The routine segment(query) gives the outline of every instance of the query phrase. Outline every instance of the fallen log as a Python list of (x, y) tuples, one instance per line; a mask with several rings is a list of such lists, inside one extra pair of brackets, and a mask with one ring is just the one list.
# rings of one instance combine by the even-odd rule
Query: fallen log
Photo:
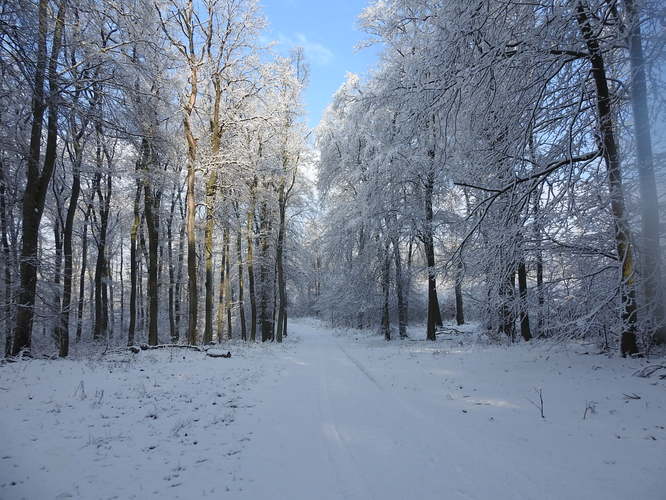
[(200, 352), (204, 352), (205, 350), (203, 347), (191, 345), (183, 344), (160, 344), (152, 346), (145, 344), (141, 344), (140, 346), (130, 346), (128, 347), (131, 352), (136, 353), (140, 352), (140, 350), (150, 350), (170, 348), (180, 348), (194, 350)]
[(205, 353), (208, 357), (217, 358), (229, 358), (232, 356), (231, 355), (230, 351), (227, 351), (226, 355), (225, 353), (217, 352), (213, 350), (209, 350)]

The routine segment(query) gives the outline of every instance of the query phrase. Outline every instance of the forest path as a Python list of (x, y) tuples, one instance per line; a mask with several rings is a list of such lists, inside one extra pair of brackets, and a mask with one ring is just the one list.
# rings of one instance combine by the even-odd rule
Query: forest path
[[(273, 357), (272, 376), (251, 390), (260, 399), (252, 439), (243, 453), (244, 470), (238, 471), (241, 489), (233, 498), (252, 499), (422, 499), (588, 499), (591, 487), (603, 498), (631, 498), (631, 485), (614, 485), (616, 459), (604, 460), (605, 447), (589, 448), (564, 426), (555, 428), (539, 418), (538, 412), (524, 397), (533, 397), (532, 387), (514, 383), (523, 393), (504, 400), (507, 370), (480, 358), (473, 372), (465, 370), (470, 352), (458, 350), (444, 351), (442, 343), (400, 342), (387, 343), (376, 337), (338, 337), (315, 322), (293, 322), (287, 349)], [(482, 382), (488, 383), (496, 397), (482, 397), (478, 392), (489, 392)], [(657, 490), (655, 484), (648, 484), (645, 499)], [(619, 447), (611, 441), (611, 447), (620, 454)], [(586, 466), (591, 475), (582, 473)]]
[[(556, 500), (625, 499), (663, 500), (666, 489), (666, 380), (631, 376), (647, 362), (666, 364), (666, 360), (621, 359), (589, 354), (590, 345), (536, 343), (501, 346), (485, 344), (476, 337), (473, 324), (459, 337), (434, 341), (386, 340), (370, 332), (335, 331), (314, 320), (293, 320), (285, 343), (248, 344), (236, 339), (222, 347), (232, 351), (231, 359), (210, 358), (204, 352), (174, 348), (130, 353), (123, 345), (108, 351), (100, 346), (78, 346), (83, 351), (67, 360), (38, 359), (0, 365), (0, 499), (168, 500), (209, 498), (239, 500)], [(539, 401), (534, 388), (543, 389), (545, 419), (530, 401)], [(421, 337), (422, 329), (414, 328), (413, 337)]]

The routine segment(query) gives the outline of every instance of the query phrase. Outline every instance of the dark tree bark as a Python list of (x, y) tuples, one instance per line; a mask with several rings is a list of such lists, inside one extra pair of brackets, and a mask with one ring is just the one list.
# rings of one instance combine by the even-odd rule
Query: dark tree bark
[(425, 224), (423, 230), (423, 239), (428, 276), (428, 301), (427, 324), (427, 340), (436, 341), (436, 328), (442, 325), (441, 313), (439, 307), (436, 285), (434, 248), (433, 231), (433, 213), (432, 202), (434, 186), (434, 173), (432, 170), (428, 173), (425, 185)]
[(121, 290), (120, 296), (121, 320), (120, 318), (121, 331), (124, 331), (125, 324), (124, 320), (125, 316), (125, 299), (124, 276), (124, 236), (121, 232), (120, 239), (120, 259), (119, 270), (120, 292)]
[(637, 329), (637, 306), (635, 294), (635, 276), (633, 248), (630, 232), (626, 217), (621, 165), (615, 134), (610, 93), (604, 60), (595, 31), (591, 25), (588, 4), (584, 1), (579, 1), (576, 7), (577, 21), (588, 50), (592, 76), (595, 84), (599, 134), (608, 175), (610, 199), (615, 228), (615, 241), (620, 270), (620, 287), (622, 307), (623, 330), (621, 336), (621, 352), (623, 356), (634, 354), (638, 352), (636, 333)]
[(237, 232), (236, 243), (236, 248), (238, 272), (238, 281), (239, 297), (238, 301), (239, 317), (241, 332), (241, 340), (247, 340), (247, 333), (244, 306), (244, 273), (242, 257), (242, 232), (240, 228), (240, 217), (238, 220), (239, 224), (239, 228)]
[(544, 308), (545, 304), (544, 285), (544, 269), (542, 243), (542, 235), (541, 222), (539, 216), (539, 197), (536, 197), (534, 205), (534, 228), (536, 247), (536, 288), (538, 309), (537, 310), (537, 335), (544, 335), (544, 319), (545, 313)]
[(382, 257), (383, 264), (382, 267), (382, 294), (383, 298), (381, 327), (382, 333), (386, 341), (391, 341), (390, 314), (389, 303), (390, 283), (390, 279), (389, 275), (390, 271), (390, 251), (389, 242), (388, 240), (384, 247), (384, 253)]
[(528, 308), (528, 298), (527, 275), (526, 265), (523, 257), (521, 257), (518, 266), (518, 275), (519, 297), (520, 301), (519, 306), (519, 313), (521, 333), (522, 336), (525, 341), (529, 341), (532, 337), (530, 326)]
[(54, 260), (54, 272), (53, 279), (54, 291), (52, 309), (56, 316), (54, 323), (53, 331), (52, 335), (56, 345), (59, 350), (60, 340), (60, 319), (61, 305), (60, 288), (62, 273), (63, 255), (63, 247), (61, 210), (59, 197), (59, 193), (55, 193), (56, 203), (58, 205), (55, 218), (53, 222), (53, 237), (55, 253)]
[(225, 226), (223, 233), (222, 252), (222, 256), (220, 268), (220, 281), (218, 295), (217, 325), (218, 333), (218, 343), (225, 339), (224, 328), (226, 318), (225, 299), (227, 292), (227, 282), (228, 278), (227, 273), (227, 252), (224, 250), (227, 248), (228, 230)]
[[(141, 220), (140, 211), (140, 205), (142, 181), (137, 176), (135, 194), (133, 208), (133, 222), (130, 231), (130, 315), (128, 331), (128, 347), (135, 344), (137, 313), (137, 276), (138, 272), (137, 249), (137, 237)], [(139, 169), (139, 160), (137, 163), (137, 172)]]
[[(183, 214), (181, 213), (181, 224), (179, 232), (178, 255), (176, 277), (174, 314), (175, 318), (175, 326), (176, 340), (180, 339), (181, 309), (181, 294), (183, 275), (184, 249), (185, 233), (185, 226)], [(181, 211), (182, 213), (182, 204), (181, 206)]]
[(172, 193), (169, 217), (166, 227), (167, 235), (167, 244), (168, 274), (169, 283), (168, 290), (168, 309), (169, 317), (170, 337), (172, 343), (177, 343), (178, 339), (178, 336), (175, 319), (174, 302), (175, 298), (174, 293), (175, 268), (175, 264), (173, 256), (173, 223), (177, 198), (175, 191)]
[[(103, 164), (103, 153), (110, 164), (110, 158), (106, 151), (106, 147), (102, 145), (103, 137), (101, 123), (97, 122), (95, 127), (97, 139), (96, 158), (97, 171), (94, 182), (98, 203), (99, 219), (98, 223), (97, 246), (97, 256), (95, 270), (95, 318), (93, 332), (93, 339), (106, 339), (109, 332), (108, 291), (106, 282), (109, 276), (108, 269), (108, 262), (106, 256), (109, 218), (112, 189), (112, 178), (110, 172), (102, 176)], [(96, 212), (93, 212), (93, 217), (96, 218)], [(104, 183), (101, 180), (104, 176)]]
[[(37, 255), (39, 231), (44, 208), (45, 198), (55, 165), (56, 156), (59, 79), (57, 73), (58, 58), (60, 54), (66, 7), (65, 0), (59, 2), (53, 35), (50, 58), (47, 54), (47, 40), (49, 9), (47, 0), (40, 0), (38, 8), (38, 39), (32, 99), (32, 121), (29, 150), (27, 162), (27, 177), (23, 199), (22, 216), (22, 241), (20, 259), (20, 290), (18, 295), (16, 321), (13, 336), (12, 354), (17, 355), (24, 349), (29, 350), (31, 346), (37, 278), (38, 259)], [(43, 165), (40, 172), (41, 146), (44, 113), (48, 107), (47, 139)], [(44, 95), (44, 85), (47, 72), (47, 58), (48, 64), (49, 97), (47, 102)]]
[(261, 337), (263, 343), (272, 339), (273, 329), (273, 324), (272, 315), (270, 311), (270, 295), (269, 276), (270, 272), (269, 253), (269, 213), (266, 201), (261, 204), (261, 216), (259, 240), (259, 246), (260, 252), (259, 261), (260, 273), (259, 308), (259, 320), (261, 331)]
[(395, 236), (392, 241), (394, 258), (396, 281), (396, 293), (398, 312), (398, 325), (400, 338), (404, 338), (407, 337), (406, 326), (407, 328), (407, 318), (406, 301), (404, 297), (404, 281), (402, 269), (402, 260), (400, 252), (398, 236)]
[(12, 264), (11, 253), (8, 238), (8, 220), (6, 194), (6, 182), (4, 170), (4, 164), (0, 158), (0, 244), (2, 247), (3, 265), (4, 303), (2, 309), (1, 314), (4, 319), (6, 336), (4, 350), (5, 356), (11, 355), (12, 339), (12, 288), (13, 284), (12, 275)]
[(255, 178), (250, 190), (250, 205), (247, 214), (247, 256), (248, 282), (250, 301), (250, 342), (256, 342), (257, 320), (257, 308), (255, 288), (254, 263), (254, 250), (255, 240), (254, 233), (256, 198), (255, 190), (257, 182)]
[(205, 345), (213, 341), (213, 312), (214, 290), (213, 245), (214, 207), (217, 189), (217, 171), (215, 168), (209, 173), (206, 185), (206, 220), (204, 232), (204, 249), (205, 271), (205, 312), (204, 335), (203, 340)]
[(459, 326), (465, 324), (464, 313), (464, 307), (462, 291), (462, 285), (464, 274), (464, 267), (463, 263), (462, 256), (460, 256), (456, 265), (455, 288), (456, 318), (456, 322)]
[(500, 281), (499, 288), (499, 332), (507, 336), (512, 343), (515, 339), (515, 315), (513, 309), (513, 305), (515, 302), (515, 272), (512, 268), (512, 263), (505, 261), (502, 265), (503, 276), (499, 277)]
[(72, 159), (72, 184), (68, 208), (66, 216), (63, 239), (64, 257), (63, 290), (62, 304), (59, 323), (57, 333), (60, 357), (64, 357), (68, 356), (69, 346), (69, 330), (71, 301), (72, 295), (73, 271), (73, 264), (72, 245), (74, 220), (77, 209), (81, 186), (80, 179), (80, 168), (82, 161), (83, 147), (81, 143), (82, 136), (85, 132), (85, 125), (79, 132), (74, 135)]
[(92, 208), (92, 200), (88, 203), (84, 217), (82, 237), (81, 266), (79, 280), (79, 290), (77, 314), (76, 342), (81, 341), (85, 290), (85, 276), (87, 268), (88, 239), (87, 230)]
[(414, 240), (414, 236), (410, 234), (409, 242), (407, 250), (407, 264), (405, 286), (404, 299), (405, 321), (405, 325), (409, 325), (409, 307), (410, 297), (412, 285), (412, 266), (413, 258)]
[(224, 229), (228, 232), (226, 234), (224, 251), (225, 253), (226, 281), (225, 302), (225, 306), (227, 317), (227, 325), (228, 337), (230, 340), (233, 336), (232, 321), (232, 309), (234, 301), (233, 290), (233, 286), (231, 278), (231, 252), (230, 254), (231, 238), (229, 229), (228, 227)]
[[(150, 177), (144, 181), (144, 207), (148, 236), (149, 251), (148, 256), (148, 277), (147, 288), (149, 304), (148, 345), (158, 345), (159, 298), (158, 256), (159, 244), (159, 195), (156, 195)], [(155, 156), (152, 145), (144, 137), (143, 146), (144, 170), (149, 174), (155, 170)]]
[(279, 296), (279, 303), (277, 323), (277, 329), (276, 342), (281, 343), (283, 339), (283, 325), (286, 312), (286, 281), (284, 271), (284, 262), (283, 260), (284, 248), (286, 208), (286, 197), (284, 181), (282, 181), (279, 188), (278, 197), (279, 220), (276, 250), (276, 273), (277, 285)]

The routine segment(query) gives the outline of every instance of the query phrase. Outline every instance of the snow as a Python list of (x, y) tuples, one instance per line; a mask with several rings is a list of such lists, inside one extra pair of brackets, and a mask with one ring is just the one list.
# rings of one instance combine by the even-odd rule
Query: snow
[[(624, 499), (660, 500), (666, 497), (666, 380), (633, 376), (638, 368), (665, 360), (620, 359), (596, 354), (589, 345), (540, 343), (505, 346), (486, 345), (468, 327), (463, 335), (440, 337), (436, 343), (406, 340), (389, 342), (367, 332), (332, 330), (311, 319), (290, 323), (290, 334), (283, 345), (245, 345), (234, 342), (221, 348), (233, 352), (230, 359), (206, 357), (206, 353), (174, 348), (131, 353), (115, 349), (91, 360), (28, 360), (0, 366), (0, 499), (110, 498), (357, 499)], [(538, 389), (543, 393), (545, 419), (540, 417)]]

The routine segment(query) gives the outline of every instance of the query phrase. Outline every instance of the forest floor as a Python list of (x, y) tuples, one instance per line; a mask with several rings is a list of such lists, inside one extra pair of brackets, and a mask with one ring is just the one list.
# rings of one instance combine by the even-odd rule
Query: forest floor
[[(666, 360), (624, 359), (597, 354), (593, 345), (538, 343), (508, 347), (483, 344), (469, 327), (463, 335), (441, 336), (436, 343), (406, 340), (389, 342), (368, 332), (331, 330), (312, 320), (293, 321), (290, 334), (283, 345), (230, 345), (231, 359), (210, 358), (199, 352), (176, 348), (132, 354), (120, 348), (65, 360), (28, 360), (0, 366), (0, 499), (188, 499), (209, 498), (295, 500), (325, 499), (570, 500), (620, 499), (663, 500), (666, 495), (666, 380), (658, 378), (664, 369), (645, 379), (632, 375), (637, 369)], [(545, 419), (541, 417), (540, 389)]]

